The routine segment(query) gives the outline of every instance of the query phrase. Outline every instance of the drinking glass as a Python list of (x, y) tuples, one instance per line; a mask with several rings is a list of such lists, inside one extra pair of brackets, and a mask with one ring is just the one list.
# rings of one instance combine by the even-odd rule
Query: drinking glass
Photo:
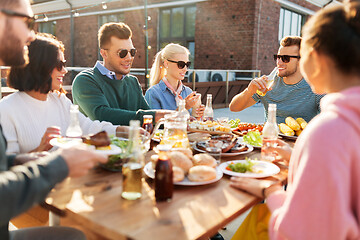
[(209, 140), (209, 142), (208, 147), (205, 148), (206, 152), (215, 158), (217, 164), (218, 166), (221, 162), (221, 157), (223, 142), (219, 140)]

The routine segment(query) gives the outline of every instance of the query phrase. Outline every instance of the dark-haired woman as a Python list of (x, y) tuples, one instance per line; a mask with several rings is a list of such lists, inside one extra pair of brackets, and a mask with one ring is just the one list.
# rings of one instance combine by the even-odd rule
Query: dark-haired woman
[[(29, 45), (29, 63), (25, 68), (17, 67), (11, 68), (8, 80), (8, 85), (20, 91), (18, 91), (6, 97), (0, 101), (0, 121), (8, 144), (7, 153), (23, 153), (37, 151), (46, 151), (52, 148), (49, 142), (51, 139), (65, 133), (70, 121), (70, 111), (71, 101), (61, 92), (64, 75), (68, 72), (65, 67), (64, 48), (63, 44), (54, 37), (50, 35), (38, 35), (35, 40)], [(79, 113), (79, 122), (84, 134), (94, 133), (104, 130), (111, 134), (115, 134), (117, 128), (128, 128), (113, 125), (107, 122), (93, 121)]]
[(297, 141), (290, 159), (288, 186), (286, 193), (280, 185), (263, 180), (232, 178), (232, 186), (245, 190), (259, 197), (266, 197), (266, 203), (272, 213), (269, 225), (269, 233), (271, 239), (360, 239), (360, 112), (360, 1), (352, 1), (344, 5), (319, 11), (305, 25), (303, 31), (303, 39), (300, 52), (301, 56), (300, 66), (303, 75), (316, 93), (328, 93), (321, 101), (321, 113), (311, 121)]

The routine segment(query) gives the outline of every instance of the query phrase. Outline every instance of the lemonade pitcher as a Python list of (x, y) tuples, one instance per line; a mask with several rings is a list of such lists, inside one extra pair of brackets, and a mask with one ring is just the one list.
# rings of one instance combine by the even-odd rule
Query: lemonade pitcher
[(174, 113), (176, 114), (169, 114), (165, 115), (164, 128), (164, 133), (161, 141), (160, 144), (168, 144), (172, 146), (172, 148), (190, 148), (190, 146), (187, 134), (187, 119), (178, 115), (178, 113)]

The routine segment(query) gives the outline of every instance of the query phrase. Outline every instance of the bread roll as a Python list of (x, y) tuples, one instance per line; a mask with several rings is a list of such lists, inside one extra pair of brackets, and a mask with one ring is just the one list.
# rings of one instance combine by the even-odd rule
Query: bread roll
[(169, 154), (169, 158), (170, 157), (173, 167), (174, 166), (180, 167), (186, 174), (189, 170), (193, 165), (192, 161), (184, 154), (181, 152), (174, 151)]
[(214, 168), (217, 166), (216, 160), (211, 155), (204, 153), (200, 153), (202, 154), (197, 154), (193, 156), (194, 165), (203, 165), (208, 166)]
[(190, 159), (193, 157), (193, 153), (190, 149), (186, 148), (175, 148), (171, 150), (172, 152), (176, 151), (180, 152), (184, 154)]
[(185, 176), (184, 171), (180, 168), (176, 166), (173, 166), (173, 182), (179, 182), (183, 180)]
[(207, 166), (195, 166), (189, 169), (188, 178), (190, 181), (199, 182), (208, 181), (212, 180), (216, 178), (216, 171), (214, 168)]

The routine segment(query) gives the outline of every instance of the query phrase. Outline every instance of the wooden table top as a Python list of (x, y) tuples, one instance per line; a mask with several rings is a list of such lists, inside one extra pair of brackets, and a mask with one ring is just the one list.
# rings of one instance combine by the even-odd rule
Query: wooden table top
[[(46, 199), (46, 204), (48, 208), (58, 214), (66, 216), (87, 226), (95, 232), (110, 239), (206, 239), (257, 203), (263, 200), (229, 186), (230, 177), (225, 175), (220, 181), (208, 185), (198, 186), (175, 186), (172, 202), (157, 203), (154, 198), (153, 181), (147, 178), (143, 179), (143, 193), (141, 199), (133, 201), (121, 199), (122, 183), (122, 177), (120, 172), (110, 172), (97, 167), (87, 175), (80, 178), (69, 178), (56, 186)], [(229, 158), (222, 158), (222, 161), (245, 159), (245, 157), (256, 157), (260, 159), (259, 149), (247, 154)], [(272, 178), (282, 180), (286, 179), (287, 169), (281, 167), (281, 172)], [(149, 152), (146, 159), (153, 153)]]

